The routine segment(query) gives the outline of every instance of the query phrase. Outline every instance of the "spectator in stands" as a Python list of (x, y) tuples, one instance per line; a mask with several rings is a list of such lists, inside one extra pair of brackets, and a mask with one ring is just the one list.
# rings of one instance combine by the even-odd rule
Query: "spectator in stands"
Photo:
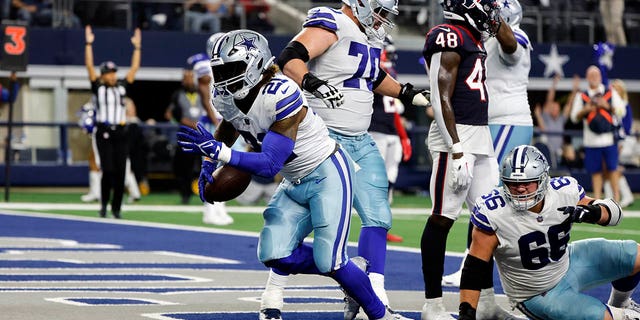
[(609, 90), (603, 85), (601, 71), (597, 66), (593, 65), (587, 68), (586, 77), (588, 84), (588, 91), (577, 93), (574, 99), (571, 115), (571, 119), (573, 123), (584, 122), (583, 137), (583, 142), (585, 150), (585, 168), (592, 178), (593, 193), (595, 198), (601, 198), (604, 179), (604, 168), (608, 171), (606, 177), (611, 183), (615, 200), (619, 202), (620, 198), (618, 185), (620, 173), (617, 169), (618, 163), (618, 151), (612, 121), (613, 116), (623, 117), (627, 111), (623, 101), (615, 90)]
[[(628, 206), (635, 200), (626, 178), (622, 172), (624, 172), (624, 168), (623, 164), (630, 162), (635, 157), (637, 140), (635, 136), (632, 132), (632, 126), (633, 118), (631, 105), (629, 104), (628, 95), (625, 83), (621, 79), (617, 79), (611, 82), (611, 88), (619, 94), (626, 106), (626, 113), (620, 122), (621, 124), (619, 129), (621, 138), (618, 143), (619, 151), (619, 163), (618, 170), (621, 172), (619, 181), (620, 197), (621, 195), (620, 206), (624, 208)], [(604, 185), (605, 197), (613, 197), (613, 190), (610, 183), (607, 181)]]
[[(556, 89), (560, 76), (556, 75), (553, 79), (550, 89), (548, 90), (544, 106), (537, 104), (534, 111), (540, 132), (541, 132), (541, 142), (546, 144), (551, 151), (551, 156), (550, 162), (553, 168), (558, 164), (562, 153), (564, 127), (566, 122), (570, 115), (571, 109), (571, 104), (566, 103), (562, 109), (559, 102), (555, 100)], [(573, 88), (574, 94), (578, 91), (580, 79), (577, 75), (574, 77)]]
[(246, 20), (247, 28), (249, 29), (258, 31), (262, 33), (268, 32), (273, 32), (274, 28), (273, 24), (269, 20), (267, 13), (270, 9), (270, 7), (266, 0), (239, 0), (239, 3), (242, 7), (244, 12), (242, 13), (246, 16)]
[(206, 27), (209, 33), (217, 33), (221, 31), (221, 21), (222, 17), (227, 17), (233, 9), (233, 0), (187, 0), (184, 5), (185, 7), (185, 30), (193, 32), (204, 32), (203, 27)]
[(626, 46), (627, 42), (625, 32), (623, 26), (623, 18), (625, 6), (625, 0), (600, 0), (600, 11), (605, 30), (607, 42), (608, 42), (617, 46)]
[(117, 17), (116, 8), (116, 1), (81, 1), (75, 6), (74, 10), (81, 20), (81, 25), (91, 25), (94, 27), (114, 27), (118, 24), (116, 20), (123, 20)]
[(52, 26), (52, 0), (11, 0), (12, 11), (15, 11), (15, 18), (19, 20), (26, 21), (29, 25), (46, 26)]

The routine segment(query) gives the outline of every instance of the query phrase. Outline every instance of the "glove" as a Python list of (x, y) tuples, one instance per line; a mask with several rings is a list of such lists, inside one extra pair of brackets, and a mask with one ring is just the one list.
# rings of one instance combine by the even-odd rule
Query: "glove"
[(600, 220), (601, 216), (601, 207), (598, 205), (580, 205), (576, 206), (571, 206), (561, 207), (556, 210), (560, 211), (568, 215), (572, 222), (582, 223), (583, 222), (596, 224)]
[(405, 83), (407, 84), (402, 85), (400, 93), (398, 98), (405, 106), (412, 105), (420, 107), (428, 107), (430, 104), (429, 98), (430, 98), (430, 90), (418, 90), (414, 89), (413, 85), (409, 83)]
[(476, 318), (476, 309), (474, 309), (468, 302), (464, 302), (460, 304), (459, 309), (459, 315), (458, 319), (461, 320), (475, 320)]
[(407, 162), (411, 157), (412, 153), (412, 149), (411, 142), (409, 138), (405, 138), (401, 139), (401, 140), (403, 156), (402, 161)]
[(473, 177), (468, 159), (463, 155), (461, 158), (452, 160), (450, 185), (454, 192), (456, 193), (466, 188), (470, 183)]
[(200, 199), (204, 202), (207, 202), (204, 195), (206, 183), (213, 183), (214, 179), (212, 175), (216, 168), (216, 164), (211, 158), (205, 157), (202, 162), (202, 164), (198, 182), (198, 187)]
[(187, 126), (183, 125), (177, 134), (178, 144), (182, 149), (184, 151), (188, 153), (200, 153), (215, 160), (219, 160), (225, 162), (229, 162), (231, 155), (231, 149), (222, 143), (214, 139), (211, 133), (206, 130), (202, 124), (198, 121), (197, 126), (197, 130)]
[(324, 102), (326, 106), (333, 109), (338, 107), (344, 104), (344, 97), (342, 93), (336, 88), (328, 83), (327, 81), (321, 80), (312, 74), (308, 73), (304, 75), (302, 82), (302, 88), (311, 93), (316, 97), (320, 99)]

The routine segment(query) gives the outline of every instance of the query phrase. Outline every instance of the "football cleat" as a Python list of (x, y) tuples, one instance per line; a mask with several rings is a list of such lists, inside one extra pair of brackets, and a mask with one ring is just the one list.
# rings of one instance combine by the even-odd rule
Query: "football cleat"
[(519, 318), (509, 312), (498, 305), (495, 300), (495, 295), (492, 287), (486, 289), (482, 289), (478, 304), (476, 315), (476, 320), (526, 320), (523, 318)]
[(260, 310), (259, 316), (259, 320), (282, 320), (281, 313), (282, 312), (278, 309), (267, 308), (267, 309)]
[(386, 306), (387, 313), (384, 315), (387, 316), (383, 319), (402, 320), (412, 320), (409, 318), (405, 317), (402, 315), (398, 313), (393, 310), (388, 306)]
[(403, 237), (401, 236), (389, 233), (387, 233), (387, 237), (386, 237), (388, 242), (393, 242), (398, 243), (403, 242)]
[(422, 309), (421, 316), (421, 320), (448, 320), (455, 319), (445, 310), (442, 297), (437, 298), (427, 299)]
[(461, 270), (459, 270), (451, 274), (444, 276), (443, 276), (441, 284), (443, 286), (459, 287), (460, 286), (461, 276)]

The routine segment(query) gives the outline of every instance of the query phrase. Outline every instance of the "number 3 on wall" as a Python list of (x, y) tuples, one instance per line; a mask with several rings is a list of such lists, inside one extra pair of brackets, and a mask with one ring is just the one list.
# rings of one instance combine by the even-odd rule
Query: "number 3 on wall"
[(0, 69), (14, 71), (25, 71), (28, 63), (28, 46), (29, 30), (26, 24), (22, 25), (15, 21), (11, 21), (11, 23), (3, 23), (4, 37), (2, 55), (0, 63)]
[(4, 43), (4, 50), (7, 54), (14, 55), (21, 55), (25, 52), (26, 46), (25, 38), (27, 33), (27, 30), (25, 26), (5, 26), (5, 36), (10, 39)]

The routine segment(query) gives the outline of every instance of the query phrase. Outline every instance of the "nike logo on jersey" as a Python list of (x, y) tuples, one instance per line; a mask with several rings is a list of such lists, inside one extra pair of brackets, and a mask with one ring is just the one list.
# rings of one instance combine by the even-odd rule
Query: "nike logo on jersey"
[(316, 185), (317, 184), (321, 183), (325, 178), (326, 180), (326, 177), (322, 177), (324, 178), (319, 178), (315, 180)]
[(282, 94), (284, 94), (288, 91), (288, 87), (287, 87), (282, 90), (281, 91)]
[(449, 28), (439, 27), (439, 29), (440, 29), (447, 32), (451, 32), (451, 29)]

